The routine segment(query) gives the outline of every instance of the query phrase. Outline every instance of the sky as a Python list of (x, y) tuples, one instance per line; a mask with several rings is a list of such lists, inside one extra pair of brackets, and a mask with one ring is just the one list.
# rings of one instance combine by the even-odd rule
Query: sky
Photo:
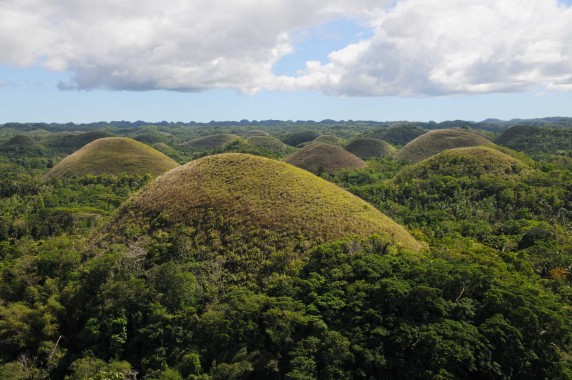
[(121, 120), (169, 121), (278, 120), (406, 120), (427, 121), (529, 118), (572, 115), (572, 0), (222, 0), (0, 0), (0, 122), (87, 122)]

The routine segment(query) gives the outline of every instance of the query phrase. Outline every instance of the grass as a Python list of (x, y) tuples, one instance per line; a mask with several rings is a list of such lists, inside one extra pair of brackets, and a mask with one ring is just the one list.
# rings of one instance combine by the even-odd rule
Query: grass
[[(126, 230), (122, 225), (138, 224), (136, 229), (145, 230), (144, 224), (168, 226), (170, 230), (180, 229), (181, 224), (192, 229), (196, 246), (199, 236), (212, 235), (217, 231), (224, 236), (214, 242), (205, 238), (212, 245), (240, 243), (251, 248), (270, 245), (281, 247), (299, 244), (315, 245), (351, 236), (368, 236), (375, 233), (384, 235), (397, 246), (418, 251), (425, 248), (401, 226), (366, 202), (339, 187), (308, 172), (283, 162), (261, 157), (236, 153), (229, 153), (201, 158), (179, 167), (158, 178), (128, 202), (114, 223), (110, 226), (109, 231)], [(140, 236), (150, 235), (147, 230)]]
[(93, 141), (64, 159), (49, 171), (44, 177), (45, 179), (58, 178), (66, 178), (87, 175), (104, 175), (118, 176), (124, 173), (132, 175), (142, 175), (148, 173), (155, 177), (178, 166), (176, 162), (162, 153), (140, 142), (128, 138), (116, 137), (109, 137)]
[(366, 163), (358, 157), (338, 146), (326, 144), (310, 144), (287, 158), (285, 161), (290, 164), (315, 173), (323, 172), (332, 173), (344, 169), (357, 169), (365, 167)]
[(257, 136), (262, 137), (266, 136), (270, 136), (270, 133), (266, 131), (262, 130), (251, 130), (247, 132), (246, 132), (243, 137), (246, 138), (254, 137)]
[(199, 150), (205, 150), (218, 149), (223, 148), (225, 144), (240, 138), (240, 137), (234, 134), (217, 134), (191, 140), (185, 143), (184, 145), (191, 148)]
[(319, 144), (343, 145), (342, 144), (343, 142), (342, 139), (341, 139), (336, 136), (332, 135), (320, 135), (310, 143), (312, 144), (316, 143)]
[(0, 152), (6, 153), (10, 155), (18, 155), (22, 154), (37, 155), (41, 154), (43, 150), (43, 147), (30, 137), (25, 135), (14, 135), (11, 139), (0, 145)]
[(281, 141), (276, 138), (269, 136), (260, 136), (256, 135), (247, 138), (248, 143), (260, 148), (268, 149), (272, 151), (283, 152), (288, 149), (288, 146)]
[(405, 145), (395, 156), (398, 161), (404, 163), (417, 163), (442, 151), (449, 149), (487, 145), (491, 145), (492, 142), (478, 135), (460, 130), (445, 129), (432, 131), (422, 135)]
[(350, 142), (345, 148), (349, 152), (364, 160), (375, 158), (380, 158), (388, 156), (392, 156), (396, 153), (397, 149), (388, 143), (384, 141), (378, 139), (368, 138), (359, 138)]
[(478, 178), (484, 175), (489, 176), (503, 176), (518, 175), (524, 173), (529, 170), (528, 166), (520, 160), (502, 152), (493, 147), (485, 146), (479, 146), (446, 150), (416, 164), (409, 167), (396, 176), (396, 181), (401, 182), (414, 178), (417, 179), (430, 179), (436, 176), (444, 176)]

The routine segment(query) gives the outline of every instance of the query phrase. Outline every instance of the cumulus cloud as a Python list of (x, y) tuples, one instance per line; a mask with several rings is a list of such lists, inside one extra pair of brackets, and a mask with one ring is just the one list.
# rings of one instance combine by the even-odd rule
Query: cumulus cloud
[(400, 0), (393, 9), (380, 13), (370, 20), (374, 33), (372, 38), (348, 46), (329, 55), (329, 63), (308, 62), (304, 74), (297, 77), (280, 77), (281, 85), (290, 88), (317, 88), (326, 93), (338, 95), (359, 96), (399, 95), (414, 96), (468, 93), (512, 92), (543, 88), (554, 90), (572, 90), (572, 9), (550, 0)]
[[(234, 88), (250, 94), (262, 89), (277, 90), (311, 89), (334, 95), (357, 96), (403, 95), (416, 96), (443, 94), (527, 91), (531, 89), (572, 90), (572, 8), (567, 8), (553, 0), (354, 0), (229, 0), (222, 2), (207, 0), (57, 0), (0, 0), (0, 64), (23, 66), (42, 65), (49, 69), (71, 72), (70, 80), (59, 85), (63, 89), (90, 89), (203, 91), (214, 88)], [(372, 30), (371, 37), (351, 44), (330, 54), (327, 62), (309, 61), (303, 71), (295, 76), (274, 76), (273, 65), (295, 49), (291, 37), (294, 31), (317, 26), (340, 17), (356, 19)]]

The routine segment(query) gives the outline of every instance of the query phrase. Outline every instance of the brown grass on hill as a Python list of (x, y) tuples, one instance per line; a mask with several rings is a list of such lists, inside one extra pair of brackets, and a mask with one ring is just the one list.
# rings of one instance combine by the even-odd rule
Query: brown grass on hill
[[(254, 252), (272, 247), (299, 249), (301, 242), (312, 245), (352, 236), (367, 236), (377, 233), (385, 236), (396, 245), (417, 251), (424, 248), (404, 228), (364, 201), (335, 185), (308, 172), (280, 161), (244, 154), (228, 153), (202, 158), (179, 167), (158, 178), (149, 186), (129, 201), (118, 218), (109, 229), (113, 233), (122, 229), (124, 224), (139, 223), (139, 227), (130, 230), (145, 229), (144, 224), (160, 225), (164, 228), (179, 229), (182, 224), (193, 231), (194, 243), (234, 246), (248, 246)], [(219, 236), (215, 242), (205, 236)]]
[(344, 169), (357, 169), (365, 167), (366, 163), (358, 157), (342, 148), (338, 146), (327, 144), (311, 144), (306, 146), (301, 150), (286, 158), (286, 162), (306, 170), (316, 173), (323, 171), (331, 173)]
[(87, 175), (108, 175), (117, 176), (123, 173), (137, 175), (149, 174), (157, 176), (178, 166), (176, 162), (162, 153), (142, 143), (132, 139), (119, 137), (109, 137), (93, 141), (64, 159), (49, 171), (44, 177), (45, 179), (58, 178), (63, 178)]
[(393, 156), (397, 150), (397, 149), (388, 143), (382, 140), (370, 138), (357, 138), (349, 143), (345, 148), (348, 151), (354, 154), (360, 158), (364, 160), (375, 158), (379, 158), (389, 156)]
[(251, 130), (247, 132), (246, 132), (243, 137), (246, 138), (257, 136), (263, 137), (266, 136), (270, 136), (270, 133), (266, 131), (262, 130)]
[(419, 162), (440, 152), (449, 149), (465, 147), (471, 147), (485, 145), (491, 145), (492, 142), (479, 135), (461, 130), (445, 129), (441, 130), (435, 130), (422, 135), (405, 145), (395, 156), (398, 161), (406, 163), (414, 163)]
[(320, 135), (315, 139), (308, 144), (325, 144), (338, 145), (342, 145), (343, 141), (343, 140), (336, 136), (332, 135)]
[(235, 140), (240, 138), (239, 136), (232, 134), (217, 134), (191, 140), (182, 145), (200, 150), (204, 150), (219, 149), (224, 147), (228, 143)]

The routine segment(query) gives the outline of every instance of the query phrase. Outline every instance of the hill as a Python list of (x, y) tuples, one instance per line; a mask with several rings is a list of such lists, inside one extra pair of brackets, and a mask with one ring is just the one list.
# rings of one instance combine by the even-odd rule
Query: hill
[(537, 127), (521, 125), (519, 126), (514, 126), (506, 130), (496, 141), (497, 144), (505, 146), (518, 151), (522, 151), (532, 155), (551, 153), (565, 153), (572, 154), (572, 129), (566, 128), (559, 128)]
[[(107, 229), (113, 240), (124, 241), (129, 235), (131, 240), (146, 239), (158, 228), (168, 234), (173, 234), (178, 242), (187, 240), (186, 247), (191, 247), (209, 257), (217, 251), (224, 252), (226, 261), (236, 261), (235, 265), (259, 267), (264, 260), (269, 260), (268, 253), (285, 249), (299, 252), (317, 244), (355, 235), (365, 236), (377, 233), (385, 236), (393, 244), (418, 251), (423, 247), (402, 227), (364, 201), (333, 184), (303, 170), (282, 162), (262, 157), (236, 153), (227, 153), (198, 159), (175, 169), (156, 179), (150, 186), (139, 193), (123, 207), (118, 217)], [(131, 231), (141, 231), (136, 237)]]
[(286, 162), (309, 171), (316, 173), (323, 171), (331, 173), (344, 169), (357, 169), (365, 167), (366, 163), (358, 157), (338, 146), (326, 144), (310, 144), (292, 155), (286, 158)]
[(437, 176), (468, 177), (473, 179), (477, 179), (483, 175), (490, 176), (507, 176), (521, 174), (529, 167), (520, 160), (489, 146), (477, 146), (479, 147), (456, 148), (443, 151), (404, 170), (396, 176), (396, 180), (401, 181), (406, 181), (413, 178), (418, 179), (428, 180)]
[(372, 158), (379, 158), (394, 155), (397, 149), (386, 142), (381, 140), (369, 138), (359, 138), (350, 142), (345, 148), (348, 151), (352, 153), (361, 159), (366, 160)]
[(232, 141), (239, 139), (240, 137), (234, 134), (217, 134), (191, 140), (182, 145), (195, 149), (200, 150), (207, 150), (218, 149), (222, 148), (226, 144)]
[(25, 135), (18, 135), (14, 136), (4, 143), (0, 145), (0, 152), (10, 155), (38, 155), (42, 153), (43, 147), (30, 137)]
[(294, 132), (289, 134), (281, 140), (286, 144), (295, 147), (304, 143), (309, 142), (319, 137), (318, 133), (314, 131), (300, 131)]
[(250, 130), (244, 134), (244, 138), (247, 138), (257, 136), (270, 136), (270, 133), (266, 131), (262, 130)]
[(260, 136), (256, 135), (247, 138), (246, 141), (250, 144), (256, 147), (278, 153), (286, 151), (289, 147), (281, 141), (276, 138), (269, 136)]
[(71, 153), (81, 148), (87, 144), (98, 139), (115, 136), (111, 133), (106, 131), (96, 130), (91, 130), (93, 131), (66, 133), (57, 133), (47, 137), (44, 144), (48, 147), (59, 151)]
[(128, 138), (110, 137), (93, 141), (60, 162), (45, 175), (45, 179), (73, 177), (87, 175), (104, 175), (118, 176), (124, 173), (132, 175), (142, 175), (148, 173), (153, 176), (157, 176), (177, 166), (176, 162), (162, 153), (142, 143)]
[(367, 137), (374, 138), (385, 141), (389, 142), (390, 144), (402, 146), (408, 143), (418, 137), (426, 133), (427, 131), (420, 127), (415, 125), (407, 124), (398, 125), (387, 128), (381, 128), (367, 134)]
[(317, 138), (310, 142), (310, 143), (315, 144), (313, 143), (321, 144), (342, 145), (342, 140), (336, 136), (332, 135), (321, 135), (317, 137)]
[(489, 145), (493, 143), (478, 135), (468, 132), (460, 130), (445, 129), (443, 130), (437, 130), (429, 132), (417, 138), (406, 145), (394, 156), (400, 162), (413, 163), (421, 161), (438, 153), (444, 150), (465, 147), (471, 147), (483, 145)]

